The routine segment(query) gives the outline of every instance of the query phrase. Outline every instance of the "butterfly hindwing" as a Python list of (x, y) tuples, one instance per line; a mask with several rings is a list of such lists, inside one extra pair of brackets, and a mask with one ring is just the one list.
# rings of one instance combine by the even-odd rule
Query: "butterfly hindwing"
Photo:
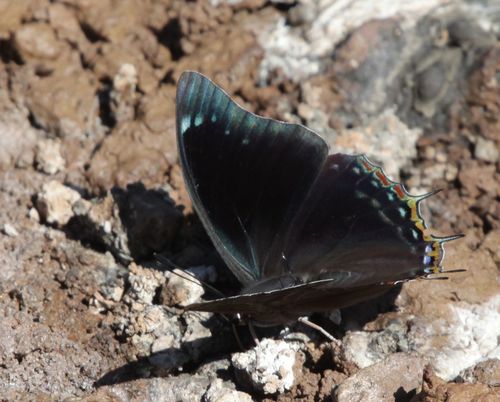
[(442, 256), (440, 252), (433, 260), (430, 255), (439, 246), (433, 238), (425, 234), (425, 226), (418, 210), (418, 199), (409, 195), (400, 184), (390, 181), (379, 167), (372, 164), (362, 155), (333, 154), (329, 156), (319, 176), (290, 227), (285, 250), (292, 271), (306, 280), (314, 280), (327, 278), (337, 271), (342, 270), (359, 273), (364, 281), (370, 280), (374, 283), (407, 279), (427, 274), (426, 270), (438, 266)]
[(391, 286), (386, 284), (366, 285), (346, 285), (334, 279), (311, 282), (305, 284), (272, 291), (241, 295), (189, 305), (186, 310), (214, 312), (225, 314), (239, 314), (243, 317), (252, 317), (255, 323), (263, 326), (292, 323), (300, 317), (308, 315), (312, 312), (326, 312), (351, 305), (364, 300), (378, 296), (386, 292)]

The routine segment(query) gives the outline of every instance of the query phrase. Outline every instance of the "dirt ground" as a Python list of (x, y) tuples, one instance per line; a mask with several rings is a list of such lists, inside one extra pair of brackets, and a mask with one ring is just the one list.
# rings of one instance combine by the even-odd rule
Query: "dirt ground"
[[(500, 9), (498, 1), (411, 0), (406, 2), (217, 0), (195, 1), (157, 0), (0, 0), (0, 355), (0, 400), (214, 401), (246, 400), (359, 401), (500, 401)], [(442, 281), (417, 280), (403, 285), (381, 298), (325, 316), (312, 317), (342, 341), (342, 347), (297, 324), (282, 343), (278, 330), (257, 329), (264, 342), (254, 349), (246, 327), (237, 328), (247, 351), (241, 352), (228, 321), (210, 314), (183, 313), (179, 305), (198, 299), (201, 287), (182, 281), (155, 257), (160, 254), (181, 267), (190, 269), (222, 292), (233, 293), (238, 285), (217, 255), (193, 211), (184, 186), (175, 143), (175, 92), (177, 79), (184, 70), (198, 70), (213, 79), (251, 112), (307, 125), (325, 137), (335, 152), (365, 153), (414, 193), (443, 190), (426, 201), (422, 211), (435, 235), (465, 234), (465, 238), (446, 244), (445, 269), (467, 269)], [(267, 356), (270, 366), (257, 364)]]

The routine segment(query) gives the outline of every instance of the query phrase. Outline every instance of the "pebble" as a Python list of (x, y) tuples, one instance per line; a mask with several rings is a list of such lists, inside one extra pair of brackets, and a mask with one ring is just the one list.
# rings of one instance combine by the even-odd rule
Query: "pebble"
[(49, 175), (53, 175), (60, 171), (64, 170), (65, 166), (65, 160), (61, 154), (61, 142), (49, 139), (48, 139), (40, 141), (37, 145), (35, 157), (35, 162), (37, 170), (38, 170)]
[(244, 383), (248, 384), (257, 391), (269, 395), (284, 392), (291, 389), (295, 381), (293, 369), (296, 359), (296, 351), (291, 343), (279, 340), (278, 341), (266, 338), (255, 347), (247, 352), (233, 354), (232, 359), (232, 364), (236, 371), (237, 377)]
[(2, 228), (2, 232), (6, 235), (10, 237), (17, 237), (19, 233), (18, 232), (15, 228), (14, 226), (9, 223), (5, 223)]
[(79, 193), (57, 181), (53, 180), (42, 185), (42, 190), (37, 194), (36, 207), (40, 215), (47, 223), (61, 226), (66, 224), (72, 217), (74, 215), (72, 206), (81, 198)]
[(485, 139), (481, 137), (478, 137), (475, 145), (474, 152), (474, 156), (478, 159), (488, 162), (495, 163), (499, 158), (499, 151), (497, 147), (493, 141)]

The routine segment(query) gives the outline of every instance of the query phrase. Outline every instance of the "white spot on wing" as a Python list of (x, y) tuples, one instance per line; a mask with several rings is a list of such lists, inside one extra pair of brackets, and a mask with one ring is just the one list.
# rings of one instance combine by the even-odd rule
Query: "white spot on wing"
[(195, 118), (194, 123), (195, 127), (196, 127), (200, 126), (203, 122), (203, 116), (201, 114), (197, 114)]

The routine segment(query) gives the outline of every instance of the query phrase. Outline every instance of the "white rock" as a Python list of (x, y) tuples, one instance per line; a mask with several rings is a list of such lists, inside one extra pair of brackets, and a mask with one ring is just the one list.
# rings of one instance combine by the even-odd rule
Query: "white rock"
[(476, 158), (484, 161), (495, 163), (499, 158), (499, 151), (496, 145), (493, 141), (485, 139), (481, 137), (478, 137), (475, 146), (474, 150), (474, 154)]
[(398, 392), (409, 393), (413, 390), (420, 388), (422, 381), (422, 375), (425, 364), (425, 360), (418, 356), (401, 353), (397, 353), (391, 355), (384, 360), (372, 366), (362, 369), (355, 374), (344, 381), (334, 391), (333, 400), (340, 402), (360, 401), (367, 402), (373, 402), (395, 400), (399, 400), (395, 396)]
[(212, 332), (205, 323), (212, 315), (212, 313), (202, 312), (184, 312), (183, 317), (185, 330), (182, 336), (182, 344), (184, 345), (184, 349), (188, 352), (191, 358), (196, 361), (199, 359), (206, 350), (203, 340), (211, 338), (213, 334)]
[(232, 364), (243, 382), (249, 383), (254, 389), (265, 394), (269, 395), (283, 392), (292, 388), (295, 379), (293, 369), (296, 359), (296, 349), (295, 345), (281, 340), (264, 339), (254, 348), (244, 353), (235, 353), (232, 357)]
[(161, 273), (155, 270), (141, 267), (132, 262), (129, 267), (130, 271), (128, 279), (130, 286), (124, 298), (127, 303), (133, 304), (133, 302), (145, 305), (151, 305), (154, 297), (155, 297), (157, 289), (164, 283), (165, 279)]
[(492, 358), (500, 358), (500, 296), (497, 296), (482, 304), (457, 303), (451, 306), (453, 319), (449, 322), (441, 322), (432, 326), (428, 325), (427, 329), (430, 339), (440, 336), (446, 339), (446, 344), (438, 347), (426, 344), (420, 346), (419, 351), (430, 357), (437, 375), (449, 381), (453, 379), (463, 370), (481, 361)]
[(461, 302), (450, 305), (451, 315), (449, 319), (442, 319), (429, 321), (426, 317), (412, 317), (411, 329), (408, 333), (404, 322), (392, 324), (383, 330), (378, 332), (357, 331), (348, 333), (343, 340), (346, 359), (352, 361), (362, 368), (370, 366), (381, 361), (396, 351), (415, 352), (430, 361), (437, 375), (449, 381), (453, 380), (461, 371), (485, 359), (500, 358), (500, 346), (498, 342), (500, 338), (500, 295), (482, 304), (472, 304)]
[(137, 332), (147, 342), (148, 338), (144, 336), (144, 332), (148, 333), (152, 335), (150, 347), (149, 361), (155, 366), (170, 370), (171, 369), (181, 369), (184, 364), (191, 359), (182, 346), (181, 337), (181, 327), (179, 317), (168, 312), (165, 308), (158, 306), (146, 306), (146, 312), (142, 317), (139, 315), (137, 320), (132, 329)]
[(453, 181), (457, 178), (458, 174), (458, 168), (456, 165), (448, 164), (446, 166), (445, 175), (445, 179), (448, 181)]
[(120, 66), (118, 73), (114, 76), (113, 81), (113, 89), (117, 91), (122, 92), (128, 90), (134, 91), (138, 81), (138, 75), (136, 67), (132, 64), (128, 63), (125, 63)]
[(37, 170), (41, 171), (47, 174), (52, 175), (58, 172), (63, 170), (65, 167), (65, 161), (61, 154), (61, 142), (54, 140), (49, 139), (45, 140), (42, 140), (38, 142), (36, 149), (35, 161)]
[(43, 185), (41, 192), (39, 192), (37, 196), (36, 207), (41, 217), (49, 224), (65, 225), (69, 221), (73, 215), (73, 211), (72, 207), (81, 197), (78, 192), (54, 180)]
[(211, 383), (209, 388), (203, 397), (206, 402), (250, 402), (252, 401), (251, 395), (229, 388), (221, 379), (217, 378), (214, 382)]
[(163, 302), (167, 305), (173, 305), (186, 306), (199, 300), (204, 293), (204, 289), (200, 281), (190, 273), (176, 268), (171, 272), (167, 272), (166, 276), (168, 280), (162, 292)]
[(268, 29), (259, 29), (257, 36), (261, 46), (264, 50), (264, 57), (261, 63), (260, 70), (261, 80), (265, 81), (272, 71), (277, 69), (290, 79), (299, 82), (321, 70), (324, 60), (328, 60), (335, 47), (351, 32), (370, 20), (397, 18), (401, 20), (404, 27), (409, 29), (422, 16), (441, 5), (447, 4), (449, 0), (410, 0), (399, 2), (384, 0), (375, 1), (371, 0), (324, 0), (303, 2), (301, 14), (308, 16), (304, 19), (311, 23), (290, 28), (284, 17), (277, 20), (274, 26)]
[(36, 208), (32, 207), (28, 212), (28, 218), (32, 220), (38, 222), (40, 221), (40, 216)]
[(380, 361), (396, 352), (401, 351), (406, 352), (410, 351), (409, 342), (407, 336), (407, 322), (402, 320), (396, 320), (380, 331), (358, 331), (350, 332), (343, 338), (344, 352), (347, 360), (355, 362), (360, 368), (364, 368)]
[(14, 226), (9, 223), (5, 223), (2, 228), (2, 232), (8, 236), (11, 237), (17, 237), (19, 233), (17, 231)]
[(384, 171), (392, 180), (398, 180), (400, 169), (408, 164), (417, 156), (416, 143), (423, 131), (418, 128), (410, 128), (397, 117), (395, 110), (388, 109), (376, 117), (372, 119), (364, 126), (342, 131), (330, 145), (337, 152), (356, 153), (362, 153), (369, 157), (376, 157), (378, 161), (382, 164)]

